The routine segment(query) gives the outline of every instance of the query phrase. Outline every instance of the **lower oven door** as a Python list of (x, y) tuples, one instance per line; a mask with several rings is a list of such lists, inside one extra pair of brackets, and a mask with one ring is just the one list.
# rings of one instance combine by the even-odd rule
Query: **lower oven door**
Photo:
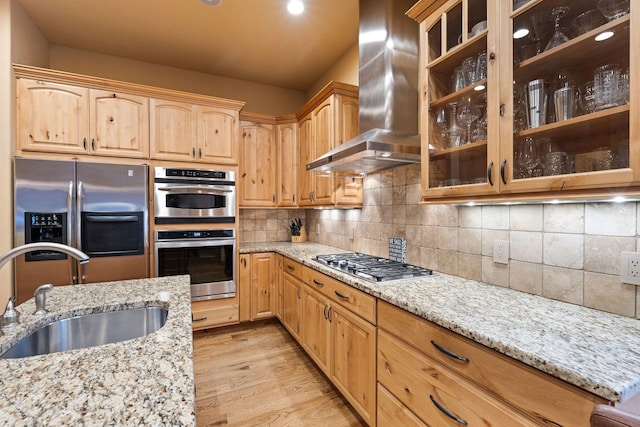
[(189, 274), (191, 278), (191, 295), (193, 301), (202, 300), (228, 298), (234, 297), (236, 292), (235, 271), (235, 240), (206, 240), (202, 241), (172, 240), (172, 241), (155, 241), (155, 277)]

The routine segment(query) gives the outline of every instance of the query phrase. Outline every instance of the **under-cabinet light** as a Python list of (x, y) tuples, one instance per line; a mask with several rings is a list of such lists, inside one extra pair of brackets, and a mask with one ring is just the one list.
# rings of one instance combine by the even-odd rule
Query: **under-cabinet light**
[(480, 84), (480, 85), (475, 86), (474, 89), (476, 91), (481, 91), (485, 89), (485, 85)]
[(595, 37), (595, 41), (603, 41), (608, 39), (612, 37), (615, 33), (612, 31), (605, 31), (599, 34)]
[(616, 196), (611, 199), (611, 202), (618, 203), (623, 203), (627, 201), (627, 199), (623, 196)]

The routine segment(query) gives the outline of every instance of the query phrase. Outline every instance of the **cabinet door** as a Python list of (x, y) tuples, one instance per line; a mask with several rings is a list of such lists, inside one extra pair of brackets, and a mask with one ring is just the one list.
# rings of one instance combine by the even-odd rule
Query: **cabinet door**
[(251, 320), (251, 296), (252, 294), (251, 289), (252, 285), (251, 270), (251, 254), (241, 254), (239, 257), (239, 265), (238, 263), (239, 271), (238, 275), (239, 281), (238, 291), (239, 301), (239, 322), (245, 322)]
[(300, 280), (285, 272), (283, 275), (283, 306), (282, 321), (285, 326), (297, 341), (301, 341), (300, 321), (301, 303), (301, 284)]
[(193, 161), (196, 157), (196, 120), (195, 109), (192, 104), (151, 98), (149, 102), (150, 108), (150, 149), (152, 158), (162, 160)]
[(89, 118), (89, 90), (85, 88), (20, 78), (17, 82), (18, 112), (18, 139), (17, 146), (19, 150), (82, 154), (88, 154)]
[(205, 106), (196, 106), (197, 124), (197, 151), (196, 156), (198, 161), (203, 161), (211, 163), (221, 164), (238, 165), (238, 116), (237, 112), (220, 108)]
[(241, 145), (240, 182), (240, 207), (276, 207), (275, 182), (275, 143), (273, 137), (273, 125), (242, 122), (241, 127), (242, 138)]
[(90, 141), (91, 152), (98, 155), (134, 158), (147, 158), (149, 154), (149, 121), (148, 98), (140, 96), (91, 89), (90, 94), (90, 108), (91, 114), (90, 127), (91, 143)]
[[(334, 122), (332, 98), (330, 98), (315, 109), (312, 113), (313, 141), (313, 156), (312, 161), (329, 151), (333, 148), (334, 134)], [(333, 177), (332, 173), (314, 172), (313, 204), (318, 205), (326, 205), (332, 203), (333, 187)]]
[(376, 391), (376, 327), (339, 306), (335, 304), (331, 306), (330, 320), (332, 324), (331, 337), (332, 364), (330, 378), (336, 386), (369, 425), (375, 425)]
[(335, 187), (335, 204), (342, 206), (362, 206), (363, 200), (363, 181), (362, 177), (346, 173), (339, 173), (334, 173)]
[(358, 98), (349, 96), (340, 95), (336, 95), (337, 119), (335, 141), (332, 148), (334, 148), (342, 144), (347, 142), (359, 134), (359, 105)]
[[(594, 8), (587, 2), (570, 0), (553, 9), (558, 15), (559, 28), (555, 34), (553, 20), (543, 22), (540, 31), (547, 31), (546, 37), (532, 42), (530, 37), (512, 40), (504, 47), (512, 51), (514, 60), (505, 66), (504, 80), (513, 81), (513, 88), (503, 84), (502, 91), (512, 99), (514, 118), (506, 122), (503, 135), (508, 135), (502, 156), (509, 166), (504, 190), (511, 192), (554, 191), (590, 188), (609, 188), (613, 185), (624, 186), (637, 182), (640, 176), (637, 144), (633, 144), (640, 136), (640, 123), (636, 120), (638, 103), (631, 99), (629, 89), (634, 83), (631, 79), (639, 74), (629, 72), (638, 58), (632, 56), (638, 33), (636, 28), (635, 37), (629, 23), (634, 20), (630, 15), (640, 12), (632, 7), (631, 12), (608, 21), (597, 12), (593, 21), (571, 33), (564, 27), (576, 17)], [(552, 1), (542, 1), (529, 8), (520, 8), (512, 13), (510, 5), (501, 5), (511, 18), (505, 25), (513, 25), (513, 29), (519, 29), (546, 13), (551, 14)], [(598, 41), (605, 31), (612, 35), (609, 39)], [(552, 43), (551, 34), (559, 43)], [(565, 38), (555, 38), (561, 33)]]
[(330, 328), (329, 315), (330, 301), (318, 293), (304, 286), (302, 293), (302, 344), (305, 349), (326, 375), (330, 373)]
[(298, 161), (297, 126), (295, 123), (278, 124), (277, 127), (276, 137), (277, 147), (278, 162), (277, 171), (277, 205), (281, 207), (291, 207), (296, 206), (296, 200)]
[(257, 320), (267, 318), (274, 317), (275, 313), (275, 280), (276, 276), (275, 267), (275, 253), (260, 253), (251, 255), (251, 320)]
[(306, 165), (315, 159), (314, 156), (312, 136), (313, 132), (311, 115), (308, 115), (299, 122), (299, 164), (298, 168), (299, 172), (298, 177), (298, 206), (308, 206), (312, 204), (312, 193), (314, 184), (313, 179), (315, 173), (306, 171)]

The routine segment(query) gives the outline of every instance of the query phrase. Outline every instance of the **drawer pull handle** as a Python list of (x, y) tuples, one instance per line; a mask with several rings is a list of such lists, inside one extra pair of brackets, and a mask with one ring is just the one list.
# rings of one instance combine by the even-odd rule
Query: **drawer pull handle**
[(467, 421), (458, 417), (452, 413), (446, 408), (438, 402), (435, 399), (432, 395), (429, 395), (430, 399), (435, 406), (443, 413), (448, 417), (452, 419), (458, 423), (464, 425), (468, 425)]
[(324, 283), (320, 282), (315, 279), (313, 279), (313, 283), (318, 286), (320, 287), (324, 286)]
[(341, 299), (347, 301), (349, 300), (349, 296), (347, 296), (337, 291), (334, 291), (336, 296), (337, 296)]
[(295, 267), (291, 265), (287, 265), (287, 268), (292, 271), (295, 270)]
[(196, 322), (203, 321), (207, 320), (207, 317), (195, 318), (192, 317), (192, 322)]
[(438, 350), (448, 356), (457, 360), (461, 361), (465, 363), (469, 362), (469, 359), (465, 357), (459, 355), (441, 346), (435, 342), (436, 341), (431, 340), (431, 344)]
[(385, 362), (385, 370), (390, 374), (391, 374), (391, 370), (388, 362)]

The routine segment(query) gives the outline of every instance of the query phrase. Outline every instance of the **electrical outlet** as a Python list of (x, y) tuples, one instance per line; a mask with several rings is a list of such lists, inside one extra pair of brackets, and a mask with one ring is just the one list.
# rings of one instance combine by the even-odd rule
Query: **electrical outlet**
[(493, 243), (493, 262), (498, 263), (504, 264), (508, 264), (509, 258), (509, 242), (501, 240), (494, 240)]
[(622, 252), (621, 255), (620, 278), (620, 282), (632, 284), (640, 285), (640, 253), (634, 252)]

